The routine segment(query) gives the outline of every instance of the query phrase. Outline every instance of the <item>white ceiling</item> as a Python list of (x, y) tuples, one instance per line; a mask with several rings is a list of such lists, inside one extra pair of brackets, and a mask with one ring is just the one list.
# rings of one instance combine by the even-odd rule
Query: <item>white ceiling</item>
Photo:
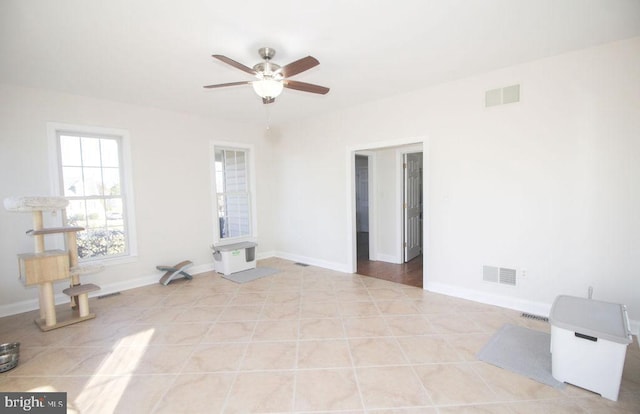
[[(442, 82), (573, 50), (640, 35), (640, 0), (271, 0), (0, 0), (0, 82), (54, 90), (117, 101), (248, 122), (265, 123), (269, 117), (272, 124), (335, 110)], [(286, 89), (273, 105), (263, 105), (249, 85), (205, 91), (203, 85), (252, 79), (247, 74), (211, 58), (211, 54), (222, 54), (251, 67), (260, 60), (256, 50), (263, 46), (274, 47), (277, 53), (273, 61), (282, 65), (308, 55), (316, 57), (322, 64), (293, 78), (330, 87), (331, 91), (324, 96)]]

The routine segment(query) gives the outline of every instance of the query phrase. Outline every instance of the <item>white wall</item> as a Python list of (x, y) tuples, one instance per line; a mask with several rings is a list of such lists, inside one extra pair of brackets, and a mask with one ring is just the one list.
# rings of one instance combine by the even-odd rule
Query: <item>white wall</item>
[(375, 218), (377, 231), (375, 239), (377, 256), (374, 260), (379, 260), (392, 263), (400, 263), (402, 258), (398, 256), (399, 251), (398, 244), (400, 241), (397, 236), (397, 229), (402, 224), (398, 222), (398, 207), (402, 194), (397, 182), (398, 167), (396, 150), (392, 148), (380, 149), (375, 151), (375, 161), (374, 182), (376, 206), (375, 208), (376, 214)]
[[(155, 265), (189, 258), (199, 266), (210, 263), (211, 211), (209, 188), (208, 146), (211, 139), (255, 142), (257, 150), (259, 253), (271, 253), (348, 271), (351, 245), (347, 151), (356, 145), (360, 150), (381, 142), (407, 141), (411, 137), (429, 137), (425, 148), (427, 215), (426, 288), (523, 307), (547, 308), (559, 293), (585, 296), (589, 285), (594, 287), (594, 298), (628, 304), (632, 318), (640, 321), (640, 214), (640, 141), (637, 136), (640, 129), (640, 37), (525, 64), (375, 102), (335, 114), (297, 121), (265, 134), (252, 127), (186, 115), (75, 96), (0, 85), (0, 196), (49, 193), (45, 124), (49, 121), (129, 129), (133, 156), (139, 254), (136, 262), (111, 268), (87, 279), (102, 285), (116, 285), (145, 275), (156, 275)], [(25, 301), (35, 304), (36, 290), (24, 288), (17, 279), (16, 253), (32, 251), (31, 241), (23, 233), (31, 225), (29, 216), (0, 210), (0, 310), (16, 309)], [(514, 288), (481, 282), (483, 264), (526, 268), (529, 274)], [(521, 83), (522, 103), (484, 109), (484, 90)]]
[[(277, 175), (281, 184), (277, 215), (282, 225), (276, 249), (293, 257), (312, 257), (336, 268), (347, 268), (350, 247), (348, 219), (348, 171), (344, 160), (349, 147), (421, 136), (429, 137), (425, 153), (425, 191), (428, 213), (426, 288), (545, 312), (558, 294), (586, 296), (589, 285), (594, 287), (594, 298), (628, 304), (631, 318), (640, 319), (640, 158), (640, 70), (640, 37), (632, 39), (529, 63), (379, 101), (331, 115), (291, 123), (283, 127), (275, 150), (279, 161)], [(517, 288), (482, 282), (482, 266), (486, 264), (527, 269), (527, 277), (520, 279)], [(521, 103), (484, 108), (484, 92), (489, 89), (521, 83)]]
[[(259, 128), (188, 115), (64, 94), (4, 85), (0, 86), (0, 199), (16, 195), (50, 195), (46, 122), (57, 122), (124, 129), (130, 132), (139, 256), (131, 263), (109, 267), (102, 272), (82, 279), (112, 289), (155, 279), (160, 273), (154, 267), (160, 264), (174, 264), (185, 259), (192, 260), (197, 268), (206, 269), (212, 262), (209, 246), (213, 239), (209, 160), (209, 145), (212, 140), (239, 141), (256, 144), (257, 201), (261, 207), (258, 218), (258, 253), (272, 251), (270, 187), (272, 174), (270, 145)], [(33, 252), (33, 241), (24, 234), (32, 226), (30, 214), (9, 212), (0, 209), (0, 315), (35, 307), (36, 289), (24, 287), (18, 279), (17, 253)], [(62, 282), (56, 285), (56, 293), (65, 287)]]

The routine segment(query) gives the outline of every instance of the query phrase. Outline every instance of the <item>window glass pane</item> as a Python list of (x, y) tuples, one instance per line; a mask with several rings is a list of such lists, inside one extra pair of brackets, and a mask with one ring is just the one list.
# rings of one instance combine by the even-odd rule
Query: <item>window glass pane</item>
[(216, 182), (220, 238), (230, 238), (250, 235), (250, 202), (248, 180), (247, 152), (243, 150), (215, 149), (215, 178)]
[(87, 167), (88, 166), (97, 167), (101, 166), (100, 139), (94, 138), (88, 138), (84, 137), (81, 139), (82, 155), (82, 161), (84, 166)]
[(80, 258), (98, 258), (113, 255), (126, 254), (124, 228), (117, 228), (107, 229), (101, 228), (99, 229), (91, 229), (78, 233), (78, 253)]
[(104, 192), (102, 180), (102, 172), (100, 168), (90, 167), (86, 167), (83, 169), (84, 183), (84, 195), (87, 196), (104, 195)]
[(112, 227), (117, 226), (121, 227), (124, 225), (123, 216), (123, 208), (122, 199), (118, 198), (113, 199), (106, 199), (106, 212), (107, 226)]
[(91, 228), (106, 227), (106, 218), (104, 200), (102, 199), (86, 199), (87, 228)]
[(107, 167), (119, 167), (119, 157), (118, 144), (116, 140), (112, 139), (100, 139), (101, 145), (102, 166)]
[(82, 164), (81, 158), (80, 141), (79, 137), (71, 136), (60, 136), (61, 161), (63, 166), (81, 166)]
[(86, 206), (84, 200), (70, 200), (69, 204), (66, 211), (67, 219), (67, 224), (71, 226), (78, 226), (86, 228), (87, 227), (86, 216)]
[(116, 196), (120, 195), (120, 172), (118, 168), (104, 168), (102, 171), (103, 175), (104, 195), (111, 196)]
[(82, 177), (82, 167), (62, 167), (63, 183), (63, 192), (66, 197), (80, 196), (84, 195), (84, 185)]

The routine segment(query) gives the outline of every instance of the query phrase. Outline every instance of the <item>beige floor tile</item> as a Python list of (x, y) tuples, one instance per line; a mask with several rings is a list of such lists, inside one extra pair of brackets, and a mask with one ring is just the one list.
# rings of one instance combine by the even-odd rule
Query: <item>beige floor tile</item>
[[(178, 311), (173, 321), (175, 323), (204, 322), (215, 322), (224, 309), (224, 307), (218, 306), (194, 306), (192, 307), (183, 309)], [(166, 308), (164, 311), (167, 312)]]
[[(78, 352), (76, 349), (65, 347), (60, 348), (54, 347), (48, 348), (26, 348), (20, 350), (20, 358), (18, 366), (4, 374), (10, 377), (20, 376), (41, 375), (60, 375), (64, 374), (88, 357), (84, 352)], [(89, 348), (89, 352), (96, 352), (93, 348)]]
[(381, 367), (357, 368), (356, 371), (357, 378), (364, 404), (366, 409), (400, 407), (423, 406), (431, 406), (431, 401), (419, 380), (416, 377), (413, 371), (410, 367)]
[[(513, 414), (513, 412), (508, 404), (500, 403), (495, 404), (471, 405), (441, 407), (437, 410), (439, 414)], [(550, 414), (553, 412), (540, 412), (540, 414)]]
[(388, 316), (384, 318), (392, 333), (396, 336), (407, 336), (431, 334), (435, 333), (433, 328), (429, 322), (421, 315), (410, 315), (406, 316)]
[(345, 337), (342, 321), (341, 319), (333, 318), (331, 319), (327, 318), (325, 319), (301, 319), (299, 329), (300, 339), (320, 339), (343, 338)]
[(403, 300), (383, 301), (375, 301), (381, 314), (386, 316), (389, 315), (414, 315), (420, 313), (416, 307), (413, 301), (407, 299)]
[(150, 344), (157, 345), (186, 345), (199, 343), (203, 337), (207, 334), (213, 325), (212, 323), (185, 323), (181, 324), (165, 324), (149, 325), (148, 328), (153, 332), (149, 341)]
[(349, 339), (349, 344), (354, 365), (357, 366), (370, 366), (397, 365), (406, 364), (407, 362), (403, 355), (400, 347), (394, 337), (383, 337), (381, 338), (353, 338)]
[(458, 363), (456, 364), (433, 364), (420, 366), (416, 366), (415, 370), (432, 400), (437, 405), (472, 404), (491, 402), (496, 402), (497, 399), (493, 393), (487, 386), (479, 375), (471, 368), (470, 364), (464, 363)]
[(145, 348), (139, 347), (131, 347), (130, 349), (122, 348), (118, 350), (124, 354), (123, 359), (133, 366), (133, 374), (172, 374), (180, 372), (186, 361), (186, 356), (194, 350), (193, 346), (175, 345), (157, 346), (150, 346)]
[(488, 342), (493, 335), (493, 331), (492, 333), (455, 334), (446, 335), (441, 335), (452, 348), (460, 356), (462, 360), (469, 361), (477, 361), (477, 354)]
[(114, 413), (150, 413), (162, 397), (170, 388), (175, 379), (173, 375), (133, 375), (127, 376), (94, 377), (86, 386), (82, 393), (77, 399), (79, 405), (89, 407), (85, 412), (101, 414)]
[(257, 322), (252, 339), (254, 341), (292, 340), (297, 340), (299, 324), (297, 320), (262, 320)]
[(405, 295), (403, 291), (395, 286), (393, 286), (386, 288), (369, 288), (369, 295), (376, 301), (401, 301), (408, 300), (407, 296)]
[(231, 293), (226, 292), (224, 293), (217, 293), (203, 294), (203, 296), (199, 298), (195, 301), (193, 306), (224, 306), (228, 305), (231, 301), (234, 295)]
[(468, 319), (473, 322), (476, 327), (483, 332), (493, 333), (500, 329), (505, 323), (514, 324), (518, 322), (509, 315), (503, 312), (497, 311), (486, 311), (484, 312), (465, 312), (463, 315)]
[(320, 286), (316, 289), (303, 289), (302, 293), (301, 298), (305, 304), (316, 303), (323, 303), (336, 302), (337, 300), (336, 295), (331, 286), (327, 286), (325, 285), (325, 289), (318, 289), (322, 286)]
[(190, 292), (188, 293), (174, 293), (168, 296), (160, 302), (159, 307), (162, 308), (174, 308), (172, 309), (183, 307), (192, 307), (197, 299), (203, 296), (202, 292)]
[(364, 301), (373, 302), (373, 299), (369, 293), (369, 290), (365, 288), (352, 288), (340, 288), (335, 291), (336, 296), (339, 302), (345, 302)]
[(298, 301), (294, 301), (292, 302), (287, 302), (280, 304), (271, 304), (268, 302), (263, 308), (259, 317), (260, 320), (266, 319), (271, 320), (297, 320), (299, 317), (300, 309), (300, 305)]
[(506, 401), (523, 400), (531, 400), (559, 398), (563, 396), (562, 392), (554, 388), (506, 370), (481, 362), (473, 364), (473, 369), (478, 373), (500, 400)]
[(472, 321), (463, 314), (456, 313), (458, 314), (443, 314), (427, 315), (425, 316), (430, 323), (435, 332), (444, 334), (465, 333), (478, 333), (485, 332)]
[(300, 369), (321, 368), (349, 367), (352, 365), (349, 346), (347, 340), (308, 340), (306, 341), (300, 341), (298, 345), (298, 354), (297, 367)]
[(301, 300), (301, 292), (298, 290), (272, 290), (268, 295), (266, 300), (265, 305), (286, 305), (284, 304), (293, 305), (299, 305)]
[(240, 365), (240, 370), (286, 370), (295, 368), (296, 362), (297, 343), (294, 341), (284, 341), (282, 342), (252, 342), (248, 344), (244, 357)]
[(611, 401), (593, 393), (586, 397), (577, 399), (576, 400), (581, 407), (591, 414), (603, 414), (607, 413), (618, 414), (632, 414), (640, 413), (640, 393), (635, 392), (633, 393), (621, 393), (618, 397), (618, 401)]
[(359, 317), (376, 316), (380, 316), (380, 313), (377, 307), (373, 302), (369, 301), (342, 301), (338, 304), (341, 316), (344, 317)]
[(429, 407), (410, 407), (408, 408), (394, 408), (382, 409), (368, 410), (367, 413), (376, 414), (438, 414), (437, 408)]
[(258, 320), (260, 314), (262, 310), (262, 306), (248, 306), (244, 305), (242, 306), (227, 306), (220, 316), (218, 317), (218, 321), (222, 322), (235, 321), (251, 321)]
[(364, 317), (362, 318), (348, 318), (344, 319), (344, 325), (347, 336), (351, 338), (364, 337), (374, 337), (391, 336), (392, 332), (389, 328), (384, 317)]
[(346, 410), (363, 409), (354, 373), (352, 369), (347, 369), (335, 370), (309, 370), (299, 371), (296, 376), (296, 391), (294, 407), (294, 411)]
[(234, 306), (251, 305), (256, 306), (261, 305), (265, 302), (268, 296), (267, 292), (238, 292), (235, 297), (232, 298), (230, 304)]
[(295, 372), (282, 372), (272, 371), (270, 372), (253, 372), (239, 373), (236, 378), (228, 397), (224, 411), (226, 413), (248, 413), (271, 412), (289, 412), (293, 409)]
[(574, 400), (559, 399), (557, 400), (535, 401), (530, 401), (518, 402), (509, 404), (510, 411), (516, 414), (534, 414), (543, 413), (566, 414), (588, 414), (587, 410), (580, 406), (579, 402)]
[(251, 339), (256, 325), (256, 321), (239, 321), (237, 322), (216, 322), (202, 338), (201, 342), (205, 343), (220, 342), (228, 342), (247, 341)]
[(399, 337), (397, 339), (405, 354), (410, 362), (416, 364), (454, 362), (461, 362), (464, 360), (456, 350), (450, 346), (442, 336), (436, 335), (427, 335), (425, 336)]
[(340, 316), (340, 314), (337, 302), (303, 302), (300, 308), (300, 318), (335, 318)]
[(233, 382), (234, 375), (228, 374), (186, 374), (179, 375), (161, 400), (157, 403), (154, 414), (172, 414), (184, 412), (187, 413), (215, 413), (222, 412), (226, 398)]
[(186, 363), (181, 372), (185, 373), (190, 372), (209, 372), (232, 371), (236, 371), (239, 367), (248, 343), (217, 343), (215, 344), (202, 344), (196, 347), (192, 353), (188, 358)]

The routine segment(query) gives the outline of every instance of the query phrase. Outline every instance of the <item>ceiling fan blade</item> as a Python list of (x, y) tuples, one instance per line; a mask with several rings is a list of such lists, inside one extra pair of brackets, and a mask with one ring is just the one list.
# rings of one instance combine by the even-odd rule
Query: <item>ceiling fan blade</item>
[(288, 64), (280, 68), (277, 72), (282, 74), (284, 78), (290, 77), (319, 65), (319, 61), (310, 55), (306, 57), (298, 60)]
[(213, 55), (211, 56), (215, 58), (234, 67), (252, 75), (257, 75), (257, 72), (253, 69), (246, 66), (234, 60), (222, 55)]
[(249, 84), (253, 81), (242, 81), (238, 82), (234, 82), (228, 83), (218, 84), (203, 86), (205, 88), (218, 88), (222, 87), (235, 86), (247, 84)]
[(323, 95), (328, 93), (330, 89), (326, 87), (318, 85), (297, 81), (288, 80), (285, 79), (283, 82), (284, 87), (301, 91), (319, 94), (323, 94)]
[(271, 97), (273, 98), (262, 98), (263, 104), (269, 104), (274, 102), (275, 100), (275, 98)]

